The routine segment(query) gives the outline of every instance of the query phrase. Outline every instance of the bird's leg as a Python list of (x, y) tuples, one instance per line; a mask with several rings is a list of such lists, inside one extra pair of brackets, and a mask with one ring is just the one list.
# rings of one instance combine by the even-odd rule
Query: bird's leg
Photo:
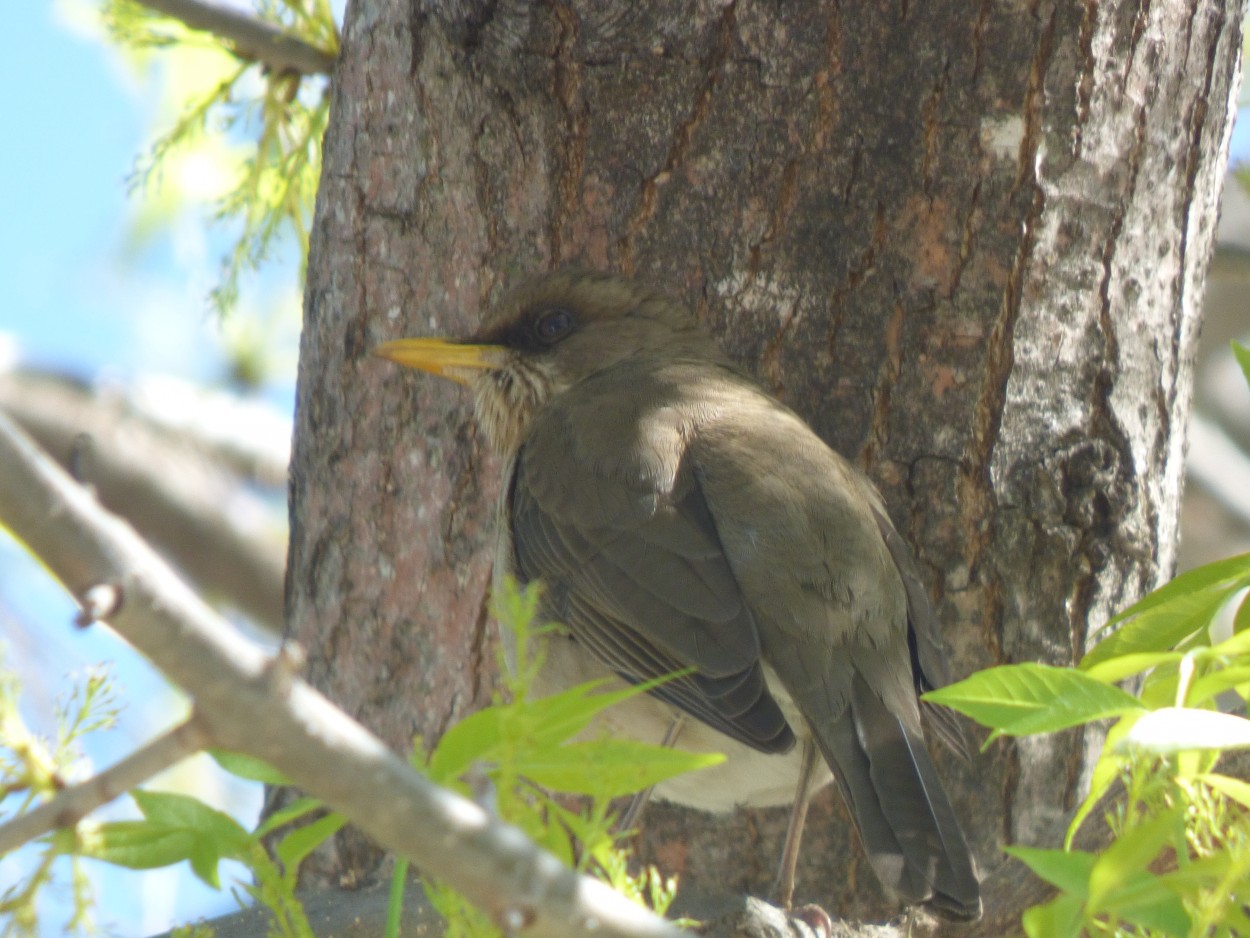
[[(619, 820), (617, 830), (622, 831), (629, 830), (639, 818), (655, 787), (653, 785), (635, 795)], [(684, 715), (679, 713), (674, 718), (660, 743), (661, 747), (670, 747), (675, 743), (684, 722)]]
[(798, 786), (789, 822), (778, 875), (773, 891), (780, 905), (788, 911), (792, 905), (798, 856), (809, 800), (809, 788), (815, 764), (815, 744), (810, 736), (803, 740), (802, 758)]

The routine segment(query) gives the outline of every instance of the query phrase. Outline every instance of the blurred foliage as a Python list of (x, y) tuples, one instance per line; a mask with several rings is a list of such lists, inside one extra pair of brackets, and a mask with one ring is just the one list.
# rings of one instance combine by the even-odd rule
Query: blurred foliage
[[(113, 680), (105, 668), (90, 670), (75, 686), (69, 697), (58, 702), (55, 711), (56, 738), (45, 740), (31, 731), (19, 711), (20, 684), (15, 674), (6, 668), (0, 653), (0, 822), (34, 808), (72, 782), (84, 764), (80, 741), (88, 734), (113, 728), (117, 712)], [(8, 887), (0, 898), (0, 934), (6, 938), (39, 934), (38, 898), (49, 887), (56, 887), (56, 861), (63, 851), (57, 837), (40, 844), (38, 856), (26, 865), (21, 878)], [(85, 871), (75, 857), (70, 866), (70, 885), (67, 918), (59, 925), (65, 933), (93, 931), (93, 896)]]
[[(634, 832), (619, 829), (612, 803), (674, 776), (723, 762), (723, 754), (697, 754), (605, 736), (577, 739), (603, 709), (648, 691), (657, 681), (606, 692), (601, 681), (580, 685), (549, 697), (534, 697), (533, 689), (545, 657), (544, 636), (561, 627), (535, 622), (541, 587), (534, 583), (519, 589), (510, 579), (494, 598), (494, 614), (514, 645), (514, 661), (498, 662), (505, 688), (493, 704), (451, 727), (428, 755), (417, 745), (413, 762), (434, 781), (475, 800), (491, 813), (522, 830), (527, 837), (577, 871), (598, 877), (628, 898), (663, 915), (676, 895), (676, 882), (650, 866), (631, 873), (626, 842)], [(438, 880), (426, 883), (426, 895), (447, 922), (446, 938), (488, 938), (505, 934), (499, 922)], [(399, 863), (393, 879), (390, 935), (395, 935), (407, 864)]]
[[(502, 627), (515, 635), (518, 665), (506, 682), (507, 696), (453, 726), (429, 755), (420, 754), (413, 759), (430, 779), (471, 797), (577, 871), (597, 876), (628, 897), (663, 914), (675, 895), (676, 885), (651, 866), (633, 874), (624, 842), (633, 832), (618, 830), (611, 802), (681, 773), (721, 762), (723, 758), (604, 737), (574, 741), (605, 708), (648, 690), (654, 683), (604, 693), (597, 682), (539, 699), (531, 691), (543, 659), (542, 636), (556, 626), (534, 627), (539, 592), (535, 585), (522, 590), (508, 583), (495, 608)], [(138, 789), (130, 793), (141, 818), (99, 823), (85, 820), (40, 839), (41, 859), (0, 900), (0, 914), (8, 916), (4, 936), (38, 935), (37, 896), (53, 879), (53, 862), (64, 855), (73, 863), (74, 905), (63, 933), (90, 932), (91, 896), (77, 861), (88, 858), (135, 870), (148, 870), (187, 862), (197, 877), (214, 889), (222, 889), (220, 862), (233, 859), (247, 867), (251, 881), (229, 884), (271, 912), (269, 934), (290, 938), (311, 938), (313, 932), (296, 893), (299, 869), (304, 860), (347, 822), (316, 799), (301, 796), (250, 830), (200, 799), (183, 793)], [(18, 800), (11, 817), (52, 798), (69, 783), (83, 735), (111, 726), (116, 712), (110, 683), (103, 674), (92, 673), (58, 715), (58, 739), (44, 743), (30, 734), (17, 712), (18, 682), (0, 667), (0, 779), (5, 797)], [(448, 935), (478, 938), (501, 934), (495, 922), (444, 884), (428, 881), (427, 897), (448, 922)], [(212, 756), (227, 772), (248, 780), (286, 788), (290, 782), (262, 761), (219, 751)], [(407, 864), (399, 862), (391, 895), (390, 934), (398, 934)]]
[[(329, 113), (328, 76), (274, 71), (237, 53), (227, 39), (189, 27), (134, 0), (105, 0), (101, 11), (109, 39), (141, 70), (158, 64), (162, 71), (162, 126), (148, 151), (138, 158), (131, 186), (142, 197), (134, 234), (141, 240), (164, 231), (174, 216), (186, 209), (206, 209), (214, 220), (232, 231), (232, 246), (222, 261), (219, 279), (209, 298), (221, 316), (237, 307), (242, 277), (260, 266), (288, 238), (297, 246), (302, 279), (307, 260), (309, 232), (321, 165), (321, 144)], [(339, 52), (338, 30), (328, 0), (254, 0), (255, 16), (333, 57)], [(241, 383), (256, 382), (263, 371), (264, 346), (239, 341), (232, 344), (234, 378)], [(264, 330), (241, 331), (235, 338), (257, 338)]]

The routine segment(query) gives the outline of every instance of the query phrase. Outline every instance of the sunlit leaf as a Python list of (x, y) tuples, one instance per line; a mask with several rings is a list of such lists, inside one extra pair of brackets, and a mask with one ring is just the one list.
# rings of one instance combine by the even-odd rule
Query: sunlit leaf
[(521, 759), (516, 766), (518, 772), (540, 784), (558, 791), (610, 799), (637, 792), (659, 782), (690, 771), (722, 763), (725, 757), (721, 753), (699, 754), (622, 739), (604, 739), (569, 744), (549, 749)]
[(1097, 856), (1083, 851), (1072, 851), (1015, 846), (1003, 848), (1007, 854), (1021, 860), (1039, 877), (1078, 899), (1084, 899), (1088, 894), (1088, 884)]
[(1120, 895), (1120, 901), (1130, 904), (1142, 884), (1132, 876), (1147, 868), (1165, 845), (1176, 844), (1183, 831), (1184, 819), (1178, 810), (1139, 823), (1123, 832), (1097, 857), (1088, 877), (1088, 904), (1091, 909), (1109, 908), (1111, 904), (1109, 897), (1116, 891), (1132, 886), (1132, 892)]
[(603, 709), (632, 694), (622, 691), (595, 693), (607, 682), (595, 681), (573, 687), (554, 695), (515, 703), (494, 705), (470, 715), (453, 726), (443, 735), (429, 761), (427, 770), (434, 781), (446, 781), (459, 777), (476, 761), (487, 758), (493, 749), (507, 741), (516, 740), (522, 727), (530, 735), (534, 745), (556, 745), (584, 730)]
[[(1105, 896), (1105, 904), (1100, 907), (1115, 916), (1142, 927), (1156, 930), (1165, 935), (1189, 935), (1191, 920), (1181, 897), (1167, 887), (1166, 881), (1145, 871), (1136, 871), (1122, 884)], [(1092, 900), (1086, 907), (1093, 907)]]
[(1072, 818), (1065, 836), (1064, 849), (1070, 850), (1077, 833), (1089, 814), (1122, 773), (1126, 766), (1126, 759), (1115, 752), (1118, 742), (1140, 716), (1135, 714), (1121, 718), (1108, 732), (1104, 744), (1091, 775), (1089, 791)]
[(1144, 706), (1149, 709), (1171, 706), (1175, 704), (1179, 687), (1179, 677), (1178, 663), (1165, 662), (1148, 674), (1143, 682), (1138, 696)]
[(1213, 749), (1224, 750), (1250, 748), (1250, 720), (1237, 716), (1216, 711), (1187, 708), (1166, 707), (1144, 714), (1119, 741), (1117, 751), (1122, 753), (1143, 752), (1165, 755), (1200, 749)]
[(324, 809), (324, 804), (315, 798), (302, 797), (270, 814), (254, 831), (254, 837), (261, 838), (283, 826), (309, 814)]
[(1083, 901), (1075, 896), (1063, 894), (1048, 903), (1030, 908), (1023, 914), (1022, 923), (1028, 938), (1078, 938), (1082, 934), (1083, 914)]
[(1209, 773), (1199, 777), (1200, 781), (1241, 805), (1250, 811), (1250, 783), (1221, 774)]
[(1105, 683), (1114, 683), (1148, 670), (1167, 664), (1174, 664), (1184, 657), (1182, 653), (1174, 651), (1142, 653), (1118, 655), (1087, 667), (1082, 667), (1082, 671), (1090, 677)]
[(1197, 678), (1190, 686), (1185, 703), (1191, 706), (1196, 706), (1212, 700), (1224, 692), (1250, 684), (1250, 664), (1221, 669)]
[[(1183, 639), (1208, 625), (1219, 610), (1237, 590), (1245, 586), (1247, 574), (1243, 569), (1250, 561), (1242, 559), (1240, 576), (1221, 580), (1221, 587), (1170, 593), (1166, 602), (1156, 603), (1136, 615), (1121, 628), (1108, 636), (1087, 653), (1080, 663), (1082, 670), (1113, 658), (1131, 654), (1167, 652), (1173, 650)], [(1179, 582), (1179, 578), (1162, 589), (1168, 589)], [(1120, 621), (1125, 617), (1121, 616), (1111, 621)]]
[(1212, 661), (1219, 661), (1235, 659), (1241, 656), (1250, 655), (1250, 632), (1243, 630), (1234, 630), (1234, 635), (1206, 649), (1200, 650), (1198, 654), (1203, 660)]
[(1146, 613), (1197, 593), (1211, 590), (1217, 592), (1230, 593), (1236, 590), (1236, 581), (1250, 577), (1250, 552), (1207, 564), (1181, 574), (1107, 621), (1103, 628)]
[(296, 829), (282, 838), (275, 849), (275, 853), (283, 865), (288, 875), (293, 875), (305, 858), (314, 850), (340, 830), (347, 820), (343, 815), (332, 813), (309, 824)]
[(215, 809), (194, 797), (172, 792), (137, 790), (130, 794), (146, 818), (153, 823), (163, 824), (172, 829), (184, 829), (192, 831), (202, 838), (210, 839), (219, 845), (223, 852), (232, 852), (240, 848), (245, 848), (250, 842), (250, 834), (227, 814)]
[(248, 755), (220, 750), (210, 750), (209, 754), (215, 762), (230, 774), (243, 779), (278, 786), (290, 786), (290, 782), (283, 774), (265, 762)]
[(98, 826), (76, 851), (81, 855), (131, 869), (152, 869), (172, 865), (190, 857), (196, 839), (193, 832), (145, 820), (106, 822)]
[(515, 703), (494, 705), (471, 715), (450, 728), (439, 742), (428, 763), (427, 771), (434, 781), (447, 781), (460, 777), (476, 760), (491, 760), (494, 747), (526, 741), (529, 748), (539, 750), (557, 746), (586, 729), (594, 718), (608, 708), (643, 693), (668, 678), (603, 692), (604, 681), (592, 681), (546, 697), (526, 699)]
[(1250, 385), (1250, 350), (1233, 340), (1230, 344), (1234, 356), (1241, 369), (1247, 385)]
[(923, 699), (953, 708), (999, 733), (1014, 735), (1053, 732), (1103, 718), (1134, 712), (1143, 709), (1137, 699), (1117, 688), (1094, 679), (1079, 671), (1031, 663), (992, 668), (978, 672), (963, 681), (925, 694)]
[(1235, 635), (1250, 634), (1250, 592), (1241, 599), (1233, 618), (1233, 631)]

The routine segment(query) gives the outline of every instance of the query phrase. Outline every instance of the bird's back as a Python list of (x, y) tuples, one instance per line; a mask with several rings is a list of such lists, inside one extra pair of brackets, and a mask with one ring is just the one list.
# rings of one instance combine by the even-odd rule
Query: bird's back
[(837, 778), (874, 867), (886, 884), (909, 903), (927, 903), (951, 918), (979, 915), (979, 887), (966, 844), (925, 747), (908, 638), (908, 593), (881, 530), (885, 509), (870, 482), (820, 440), (803, 421), (739, 371), (717, 361), (656, 356), (598, 372), (543, 408), (517, 458), (510, 507), (519, 571), (548, 580), (555, 614), (581, 620), (572, 633), (600, 662), (631, 681), (654, 675), (629, 670), (641, 658), (704, 671), (709, 681), (665, 699), (751, 748), (768, 753), (768, 739), (812, 738)]

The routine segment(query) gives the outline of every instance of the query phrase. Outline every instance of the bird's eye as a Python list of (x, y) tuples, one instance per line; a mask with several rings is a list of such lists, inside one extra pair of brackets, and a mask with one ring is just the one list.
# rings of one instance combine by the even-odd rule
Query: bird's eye
[(534, 330), (538, 338), (546, 344), (553, 344), (561, 339), (571, 331), (575, 323), (573, 315), (568, 309), (556, 308), (545, 312), (537, 318), (534, 324)]

